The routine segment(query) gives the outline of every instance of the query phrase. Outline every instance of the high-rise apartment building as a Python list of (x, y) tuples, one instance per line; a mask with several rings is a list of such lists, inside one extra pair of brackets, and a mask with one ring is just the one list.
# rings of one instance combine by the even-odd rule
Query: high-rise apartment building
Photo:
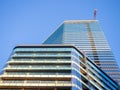
[(4, 69), (4, 73), (1, 75), (0, 86), (0, 90), (118, 90), (119, 87), (118, 84), (105, 73), (99, 68), (87, 57), (80, 50), (73, 46), (69, 45), (63, 45), (59, 44), (61, 45), (26, 45), (16, 46), (14, 49), (9, 61), (8, 62), (8, 66)]
[(46, 44), (70, 44), (74, 45), (79, 49), (85, 52), (87, 56), (93, 60), (98, 66), (117, 82), (120, 84), (120, 73), (118, 65), (117, 65), (113, 54), (111, 50), (103, 32), (101, 29), (101, 28), (98, 21), (96, 20), (67, 20), (69, 21), (64, 21), (64, 22), (48, 39), (43, 43)]

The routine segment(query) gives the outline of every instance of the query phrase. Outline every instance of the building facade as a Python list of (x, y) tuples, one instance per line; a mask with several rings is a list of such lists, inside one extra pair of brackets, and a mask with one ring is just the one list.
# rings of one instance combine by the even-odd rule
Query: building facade
[(64, 21), (64, 23), (58, 27), (56, 31), (49, 37), (48, 38), (44, 43), (45, 44), (71, 44), (76, 46), (77, 48), (86, 53), (86, 55), (94, 61), (99, 67), (100, 68), (109, 75), (117, 82), (120, 84), (120, 73), (119, 68), (116, 62), (113, 54), (111, 50), (103, 32), (100, 26), (98, 21), (96, 20), (67, 20), (69, 21)]
[(8, 67), (4, 68), (4, 72), (1, 76), (0, 85), (0, 90), (118, 90), (119, 87), (118, 84), (105, 73), (91, 60), (84, 54), (78, 49), (74, 46), (70, 45), (65, 45), (59, 44), (61, 45), (26, 45), (16, 46), (14, 49), (7, 66)]

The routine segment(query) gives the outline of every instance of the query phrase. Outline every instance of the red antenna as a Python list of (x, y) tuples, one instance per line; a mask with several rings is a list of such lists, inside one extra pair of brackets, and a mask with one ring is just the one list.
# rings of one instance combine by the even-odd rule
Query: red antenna
[(94, 20), (96, 20), (97, 10), (98, 9), (94, 9)]

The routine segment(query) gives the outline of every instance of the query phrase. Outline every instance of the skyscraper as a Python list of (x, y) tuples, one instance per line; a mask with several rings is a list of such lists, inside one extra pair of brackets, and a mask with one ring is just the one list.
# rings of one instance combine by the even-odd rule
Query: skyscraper
[(119, 87), (118, 84), (105, 73), (93, 63), (90, 59), (74, 46), (70, 45), (63, 45), (59, 44), (61, 45), (24, 45), (16, 46), (14, 49), (9, 61), (8, 60), (8, 65), (5, 69), (4, 67), (4, 72), (1, 76), (0, 85), (0, 90), (118, 90)]
[[(6, 67), (5, 67), (3, 72), (0, 76), (0, 90), (118, 90), (119, 86), (114, 80), (119, 79), (119, 76), (117, 77), (119, 74), (119, 70), (117, 66), (115, 67), (116, 64), (112, 53), (104, 36), (102, 31), (101, 31), (97, 21), (95, 20), (86, 20), (82, 21), (76, 20), (78, 21), (65, 21), (42, 45), (22, 45), (16, 46), (13, 50), (13, 52), (8, 61)], [(105, 73), (106, 71), (109, 74), (110, 71), (110, 76)], [(86, 56), (88, 55), (89, 57)]]
[(70, 44), (74, 45), (79, 49), (86, 53), (86, 55), (90, 58), (104, 71), (117, 82), (120, 84), (120, 73), (118, 65), (117, 65), (113, 54), (111, 50), (103, 32), (100, 26), (98, 21), (96, 20), (67, 20), (69, 21), (64, 21), (64, 22), (44, 43), (45, 44)]

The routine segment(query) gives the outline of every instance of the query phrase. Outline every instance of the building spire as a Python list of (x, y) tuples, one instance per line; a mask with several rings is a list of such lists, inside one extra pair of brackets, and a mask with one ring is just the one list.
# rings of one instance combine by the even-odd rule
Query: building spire
[(96, 20), (97, 10), (98, 9), (94, 9), (94, 20)]

